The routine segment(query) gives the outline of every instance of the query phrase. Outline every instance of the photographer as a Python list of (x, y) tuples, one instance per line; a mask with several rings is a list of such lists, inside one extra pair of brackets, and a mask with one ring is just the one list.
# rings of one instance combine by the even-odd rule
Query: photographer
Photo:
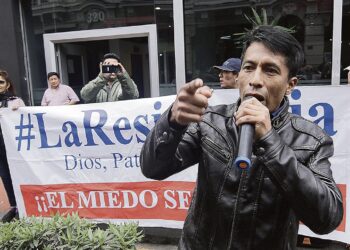
[(135, 99), (139, 97), (139, 93), (136, 85), (120, 62), (120, 58), (116, 54), (112, 53), (104, 54), (103, 60), (100, 64), (100, 72), (98, 76), (87, 84), (82, 88), (80, 93), (82, 98), (86, 103), (103, 102), (111, 102), (120, 100)]

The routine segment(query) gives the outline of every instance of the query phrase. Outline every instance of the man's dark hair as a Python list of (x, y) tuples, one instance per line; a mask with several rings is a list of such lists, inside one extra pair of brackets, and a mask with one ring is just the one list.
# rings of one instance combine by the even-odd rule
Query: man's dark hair
[(286, 58), (286, 65), (289, 70), (289, 78), (297, 75), (297, 73), (302, 66), (304, 62), (304, 53), (302, 48), (300, 44), (292, 35), (278, 27), (274, 26), (258, 26), (246, 34), (245, 40), (242, 53), (242, 61), (248, 47), (254, 42), (260, 42), (274, 53), (282, 55)]
[(49, 79), (51, 77), (55, 75), (55, 77), (56, 75), (59, 80), (60, 78), (60, 77), (59, 73), (55, 72), (49, 72), (47, 75), (47, 79)]
[(120, 62), (120, 58), (117, 54), (113, 53), (108, 53), (104, 55), (102, 61), (103, 62), (107, 59), (115, 59), (119, 62)]

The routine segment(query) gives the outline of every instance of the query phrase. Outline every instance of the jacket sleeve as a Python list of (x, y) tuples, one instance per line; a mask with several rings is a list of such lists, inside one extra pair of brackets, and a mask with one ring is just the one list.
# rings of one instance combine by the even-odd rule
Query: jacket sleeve
[(107, 83), (107, 82), (103, 77), (99, 76), (97, 76), (97, 77), (86, 84), (80, 91), (81, 97), (86, 103), (91, 103), (96, 102), (96, 97), (98, 93)]
[(326, 234), (334, 230), (340, 224), (343, 214), (342, 196), (332, 176), (329, 159), (333, 154), (333, 140), (320, 129), (315, 140), (314, 149), (309, 157), (305, 161), (296, 158), (297, 152), (284, 143), (279, 134), (273, 129), (255, 145), (264, 149), (264, 154), (257, 157), (264, 164), (272, 181), (279, 187), (287, 202), (289, 202), (298, 219), (301, 221), (313, 231), (318, 234)]
[(120, 75), (117, 75), (119, 81), (120, 81), (122, 88), (122, 92), (118, 99), (121, 100), (137, 99), (139, 96), (139, 94), (137, 86), (133, 80), (132, 80), (127, 72), (124, 73)]
[(142, 173), (148, 178), (159, 180), (161, 180), (181, 171), (190, 166), (198, 162), (198, 158), (199, 152), (197, 135), (198, 131), (197, 124), (192, 124), (187, 127), (181, 127), (175, 128), (171, 127), (168, 121), (169, 112), (169, 108), (161, 117), (148, 135), (142, 149), (140, 158)]

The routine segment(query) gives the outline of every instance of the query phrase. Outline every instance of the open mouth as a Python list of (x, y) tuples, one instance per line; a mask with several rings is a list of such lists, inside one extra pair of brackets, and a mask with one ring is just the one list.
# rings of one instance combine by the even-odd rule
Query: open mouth
[(263, 102), (265, 100), (264, 96), (260, 95), (262, 94), (254, 93), (248, 93), (244, 96), (246, 97), (250, 96), (255, 98), (261, 102)]

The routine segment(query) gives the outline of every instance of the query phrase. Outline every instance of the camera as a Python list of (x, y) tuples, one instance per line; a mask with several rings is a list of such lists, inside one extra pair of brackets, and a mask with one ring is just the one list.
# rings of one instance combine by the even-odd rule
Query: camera
[(120, 73), (122, 70), (120, 65), (102, 65), (102, 73)]

